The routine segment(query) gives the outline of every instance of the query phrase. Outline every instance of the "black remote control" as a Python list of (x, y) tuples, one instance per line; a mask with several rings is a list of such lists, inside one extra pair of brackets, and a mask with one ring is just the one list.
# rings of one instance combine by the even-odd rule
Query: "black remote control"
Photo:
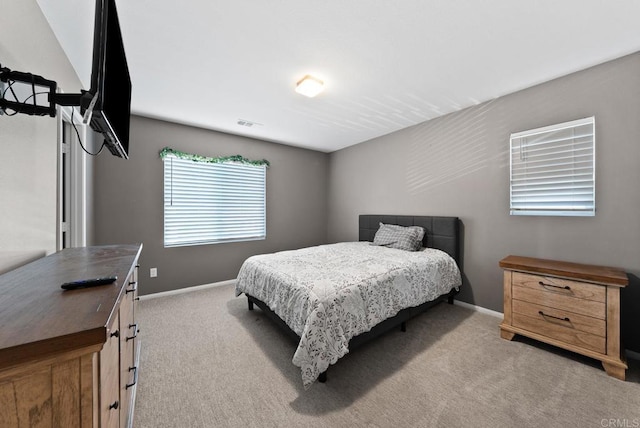
[(117, 276), (112, 276), (110, 277), (94, 278), (88, 279), (69, 282), (62, 284), (61, 288), (65, 290), (69, 290), (85, 288), (102, 285), (111, 284), (117, 280)]

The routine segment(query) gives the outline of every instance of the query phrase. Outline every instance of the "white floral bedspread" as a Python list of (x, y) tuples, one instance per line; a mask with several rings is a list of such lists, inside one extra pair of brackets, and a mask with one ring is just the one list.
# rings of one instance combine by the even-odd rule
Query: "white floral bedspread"
[(304, 388), (311, 385), (321, 373), (347, 353), (349, 340), (353, 337), (369, 330), (380, 322), (397, 314), (400, 310), (427, 302), (461, 285), (461, 276), (455, 261), (443, 251), (427, 248), (422, 251), (412, 252), (371, 245), (367, 242), (346, 242), (249, 257), (241, 267), (236, 284), (236, 296), (246, 293), (266, 303), (301, 339), (292, 361), (301, 368)]

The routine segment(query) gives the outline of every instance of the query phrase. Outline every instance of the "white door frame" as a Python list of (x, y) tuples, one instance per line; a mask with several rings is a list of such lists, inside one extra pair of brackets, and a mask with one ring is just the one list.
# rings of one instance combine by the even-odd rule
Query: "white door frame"
[[(88, 125), (83, 124), (82, 117), (78, 111), (69, 107), (58, 107), (58, 175), (57, 244), (57, 250), (63, 249), (63, 232), (67, 232), (67, 247), (82, 247), (87, 245), (87, 155), (80, 145), (81, 141), (86, 147)], [(67, 189), (67, 205), (66, 222), (62, 221), (64, 208), (62, 199), (63, 191), (63, 154), (66, 149), (67, 159), (66, 165), (68, 182)], [(65, 122), (70, 125), (69, 145), (63, 144)], [(81, 140), (79, 142), (76, 129)]]

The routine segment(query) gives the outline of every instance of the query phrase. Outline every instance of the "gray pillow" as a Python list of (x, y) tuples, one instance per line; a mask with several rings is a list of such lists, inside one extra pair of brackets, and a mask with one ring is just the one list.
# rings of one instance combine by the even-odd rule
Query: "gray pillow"
[(379, 228), (374, 237), (373, 245), (384, 246), (409, 251), (419, 251), (422, 247), (422, 241), (425, 232), (423, 228), (419, 226), (412, 226), (406, 227), (402, 226), (379, 223)]

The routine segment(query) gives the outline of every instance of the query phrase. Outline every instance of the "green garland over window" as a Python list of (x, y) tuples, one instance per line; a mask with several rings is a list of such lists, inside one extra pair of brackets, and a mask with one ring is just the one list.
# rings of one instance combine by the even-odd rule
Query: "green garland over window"
[(163, 159), (168, 156), (171, 155), (181, 159), (190, 160), (195, 162), (212, 163), (220, 163), (233, 162), (256, 166), (263, 166), (270, 167), (270, 162), (264, 159), (260, 160), (250, 160), (239, 155), (235, 155), (222, 157), (208, 157), (182, 152), (165, 146), (160, 152), (160, 158)]

